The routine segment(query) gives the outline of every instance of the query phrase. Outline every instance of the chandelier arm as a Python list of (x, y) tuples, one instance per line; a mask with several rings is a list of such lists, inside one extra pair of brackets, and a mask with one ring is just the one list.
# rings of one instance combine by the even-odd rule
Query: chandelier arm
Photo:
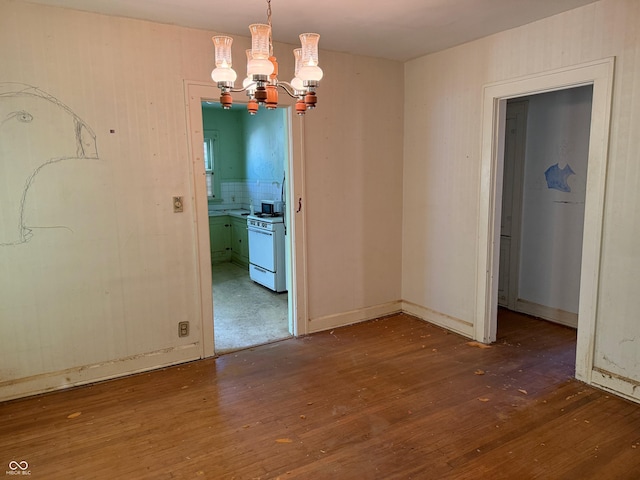
[(242, 88), (229, 88), (226, 90), (232, 93), (238, 93), (246, 91), (251, 88), (257, 85), (258, 84), (254, 82)]
[(277, 86), (282, 88), (290, 97), (296, 99), (301, 97), (295, 93), (295, 90), (291, 85), (290, 83), (283, 81), (277, 81)]

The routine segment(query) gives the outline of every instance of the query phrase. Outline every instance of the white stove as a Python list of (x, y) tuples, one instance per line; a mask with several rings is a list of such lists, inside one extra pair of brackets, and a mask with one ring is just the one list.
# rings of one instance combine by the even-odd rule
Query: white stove
[(284, 219), (281, 214), (270, 215), (257, 214), (247, 216), (249, 255), (249, 265), (250, 279), (276, 292), (286, 292), (285, 249)]

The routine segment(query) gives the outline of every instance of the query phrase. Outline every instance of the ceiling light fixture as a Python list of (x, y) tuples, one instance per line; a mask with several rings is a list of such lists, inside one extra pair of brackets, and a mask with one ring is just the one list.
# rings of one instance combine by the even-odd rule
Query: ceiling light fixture
[(220, 102), (224, 109), (229, 109), (233, 102), (231, 93), (246, 91), (249, 98), (247, 107), (250, 114), (254, 116), (261, 104), (268, 109), (275, 109), (278, 104), (278, 86), (290, 96), (297, 99), (296, 108), (297, 115), (304, 115), (307, 109), (315, 108), (317, 101), (316, 90), (323, 75), (322, 69), (318, 65), (318, 43), (320, 35), (315, 33), (304, 33), (300, 35), (302, 47), (294, 50), (295, 66), (295, 74), (291, 83), (278, 80), (278, 65), (273, 53), (271, 21), (271, 0), (267, 0), (267, 24), (253, 24), (249, 26), (252, 37), (252, 48), (247, 50), (247, 76), (243, 82), (243, 87), (236, 89), (234, 85), (237, 75), (232, 66), (231, 46), (234, 38), (227, 36), (212, 36), (215, 49), (215, 68), (212, 72), (211, 77), (221, 91)]

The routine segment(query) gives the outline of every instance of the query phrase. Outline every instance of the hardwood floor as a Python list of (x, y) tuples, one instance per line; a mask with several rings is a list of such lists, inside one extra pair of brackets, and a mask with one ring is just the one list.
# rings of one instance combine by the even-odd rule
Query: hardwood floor
[(297, 339), (291, 339), (213, 359), (52, 394), (0, 404), (0, 461), (8, 472), (9, 461), (27, 461), (33, 479), (270, 479), (640, 479), (640, 406), (574, 381), (575, 330), (501, 311), (497, 341), (490, 349), (472, 345), (468, 340), (406, 315), (398, 315)]

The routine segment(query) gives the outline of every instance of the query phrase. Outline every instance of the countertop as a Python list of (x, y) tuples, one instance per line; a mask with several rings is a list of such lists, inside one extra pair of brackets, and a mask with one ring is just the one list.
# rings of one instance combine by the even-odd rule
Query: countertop
[(229, 209), (227, 210), (209, 210), (209, 217), (220, 216), (230, 216), (238, 218), (246, 219), (246, 217), (250, 214), (250, 210), (240, 209)]

